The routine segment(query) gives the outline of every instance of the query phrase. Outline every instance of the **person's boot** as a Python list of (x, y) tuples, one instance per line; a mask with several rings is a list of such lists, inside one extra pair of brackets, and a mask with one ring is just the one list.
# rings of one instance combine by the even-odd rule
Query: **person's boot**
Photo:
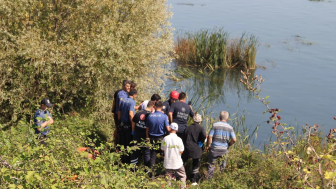
[(191, 177), (192, 177), (191, 182), (193, 184), (190, 184), (194, 186), (198, 185), (197, 182), (198, 173), (194, 173), (196, 174), (192, 174)]

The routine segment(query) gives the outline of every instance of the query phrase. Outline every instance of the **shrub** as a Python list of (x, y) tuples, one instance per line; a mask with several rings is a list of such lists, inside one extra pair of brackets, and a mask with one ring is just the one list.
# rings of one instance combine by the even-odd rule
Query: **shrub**
[[(37, 108), (40, 101), (43, 97), (48, 97), (66, 112), (74, 110), (79, 111), (86, 109), (90, 112), (94, 112), (97, 118), (106, 119), (112, 117), (108, 114), (112, 104), (109, 97), (112, 91), (120, 87), (122, 79), (129, 78), (137, 82), (141, 98), (154, 91), (159, 90), (163, 81), (165, 71), (162, 67), (171, 61), (168, 53), (172, 47), (173, 42), (169, 19), (171, 15), (164, 0), (123, 1), (69, 0), (50, 1), (44, 0), (13, 0), (13, 1), (0, 1), (0, 122), (5, 123), (16, 122), (20, 117), (30, 115)], [(147, 76), (156, 77), (155, 81)]]

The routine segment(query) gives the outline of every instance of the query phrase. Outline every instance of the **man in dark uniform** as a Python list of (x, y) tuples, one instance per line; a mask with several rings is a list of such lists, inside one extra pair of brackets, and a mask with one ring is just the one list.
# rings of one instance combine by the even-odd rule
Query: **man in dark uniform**
[[(52, 107), (52, 105), (49, 100), (48, 98), (44, 98), (41, 102), (41, 105), (39, 109), (35, 112), (34, 117), (34, 123), (36, 127), (34, 128), (35, 130), (35, 134), (39, 134), (38, 139), (45, 139), (50, 130), (50, 128), (49, 126), (54, 123), (54, 120), (53, 120), (51, 115), (47, 109), (48, 107)], [(44, 144), (44, 140), (42, 140), (41, 143)]]
[[(132, 89), (131, 91), (130, 89), (129, 96), (126, 98), (120, 98), (120, 106), (118, 112), (118, 119), (120, 119), (120, 145), (123, 145), (126, 149), (128, 145), (129, 147), (132, 140), (132, 128), (134, 123), (131, 122), (134, 116), (135, 112), (135, 108), (136, 104), (134, 99), (135, 99), (137, 95), (137, 91), (136, 89)], [(126, 156), (125, 154), (122, 158), (122, 162), (125, 163), (129, 163), (130, 161), (130, 156)]]
[(182, 142), (185, 144), (185, 150), (182, 156), (183, 162), (186, 162), (191, 157), (193, 161), (192, 166), (192, 176), (191, 181), (192, 185), (197, 185), (197, 179), (199, 170), (200, 162), (201, 157), (203, 153), (202, 147), (204, 142), (206, 138), (206, 134), (205, 129), (199, 124), (202, 122), (202, 118), (200, 114), (197, 114), (193, 117), (194, 123), (190, 125), (185, 129), (184, 133), (184, 137), (185, 141)]
[(180, 94), (176, 91), (172, 91), (170, 94), (170, 96), (169, 100), (168, 100), (164, 102), (163, 101), (163, 106), (162, 110), (168, 117), (169, 115), (169, 110), (172, 104), (175, 104), (173, 103), (177, 102), (179, 95)]
[[(146, 137), (150, 140), (151, 144), (156, 145), (154, 146), (159, 147), (159, 142), (160, 144), (162, 140), (166, 132), (166, 131), (170, 131), (170, 129), (167, 115), (163, 114), (162, 109), (163, 106), (161, 101), (156, 101), (155, 104), (155, 112), (150, 114), (148, 117), (146, 121)], [(156, 150), (152, 149), (151, 151), (150, 149), (150, 160), (149, 167), (151, 167), (155, 164), (156, 158), (157, 153), (160, 153), (162, 151), (160, 149)]]
[[(130, 87), (131, 83), (129, 80), (124, 80), (122, 84), (122, 89), (118, 90), (114, 93), (114, 99), (112, 107), (112, 112), (114, 115), (114, 120), (116, 128), (115, 127), (114, 137), (114, 141), (115, 145), (119, 144), (118, 139), (118, 133), (120, 121), (118, 119), (118, 111), (120, 102), (120, 98), (127, 98), (128, 95), (126, 94), (130, 91)], [(118, 94), (120, 93), (120, 95)], [(119, 95), (119, 98), (118, 96)]]
[(190, 105), (189, 105), (185, 103), (186, 99), (186, 93), (182, 92), (179, 95), (179, 101), (172, 104), (169, 110), (169, 119), (170, 123), (174, 122), (178, 124), (179, 129), (177, 133), (177, 134), (184, 142), (184, 138), (183, 134), (185, 129), (186, 129), (188, 121), (188, 116), (193, 117), (194, 115), (194, 113)]
[[(153, 110), (154, 108), (155, 102), (153, 101), (149, 101), (145, 109), (141, 110), (138, 111), (135, 115), (132, 120), (134, 127), (132, 128), (133, 140), (136, 140), (138, 144), (142, 142), (147, 139), (146, 138), (146, 122), (147, 118)], [(144, 157), (144, 162), (145, 166), (149, 166), (150, 156), (150, 150), (149, 148), (141, 147), (141, 149), (135, 150), (131, 156), (131, 164), (136, 164), (138, 163), (138, 159), (141, 153), (141, 151)]]

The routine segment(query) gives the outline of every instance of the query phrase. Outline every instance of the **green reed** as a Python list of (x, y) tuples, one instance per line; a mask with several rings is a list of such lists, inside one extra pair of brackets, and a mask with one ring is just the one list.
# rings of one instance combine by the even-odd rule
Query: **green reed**
[(211, 71), (215, 68), (235, 68), (256, 69), (256, 64), (255, 60), (257, 52), (257, 49), (259, 45), (257, 37), (251, 34), (243, 33), (241, 37), (236, 39), (229, 39), (229, 33), (223, 30), (223, 28), (216, 28), (211, 30), (207, 29), (194, 32), (177, 33), (177, 41), (174, 48), (177, 62), (180, 64), (184, 64), (202, 67), (203, 68), (209, 68)]

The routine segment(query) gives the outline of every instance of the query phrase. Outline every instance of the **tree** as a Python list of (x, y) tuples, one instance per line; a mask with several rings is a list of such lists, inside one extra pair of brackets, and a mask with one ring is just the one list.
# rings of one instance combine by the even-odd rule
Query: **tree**
[(18, 119), (22, 115), (31, 115), (43, 97), (48, 97), (66, 111), (73, 110), (79, 111), (85, 109), (95, 113), (98, 118), (107, 118), (111, 105), (109, 95), (113, 89), (119, 88), (123, 79), (128, 78), (137, 82), (141, 98), (150, 93), (159, 89), (163, 84), (165, 72), (164, 66), (171, 61), (169, 54), (173, 46), (172, 29), (168, 20), (171, 14), (165, 0), (143, 0), (139, 1), (123, 0), (55, 0), (51, 1), (45, 0), (14, 0), (8, 1), (0, 0), (0, 123), (9, 123)]

